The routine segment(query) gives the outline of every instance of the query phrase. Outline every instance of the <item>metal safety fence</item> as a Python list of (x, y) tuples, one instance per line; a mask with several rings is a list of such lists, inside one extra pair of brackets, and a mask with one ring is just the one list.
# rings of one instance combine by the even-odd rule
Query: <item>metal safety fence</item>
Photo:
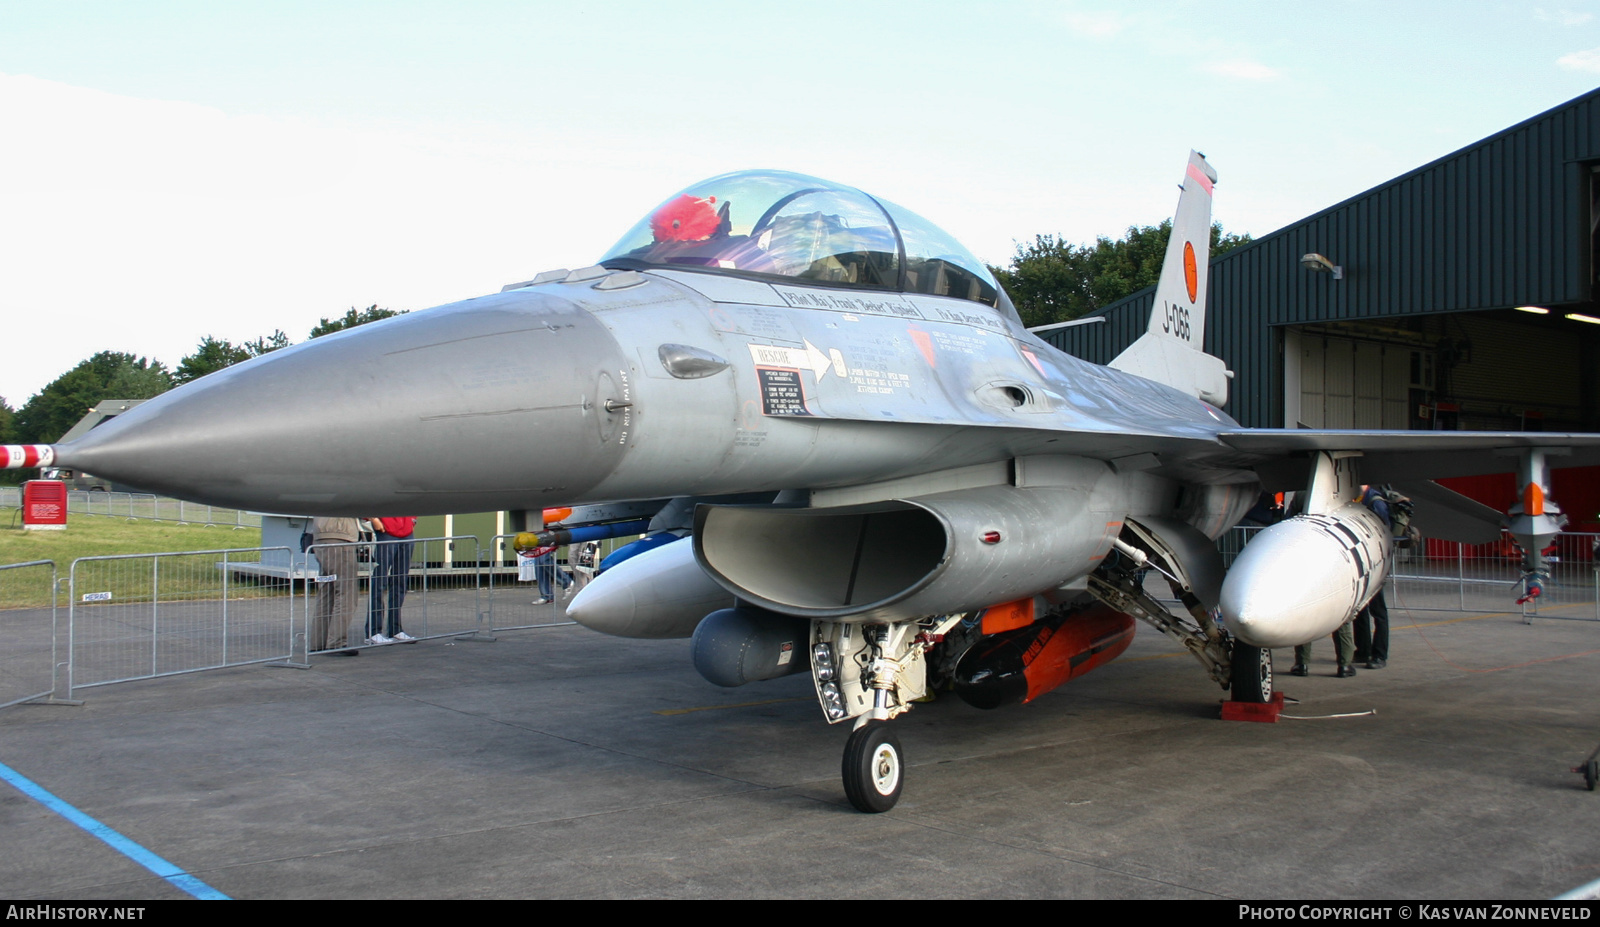
[(71, 565), (68, 584), (68, 655), (64, 684), (57, 692), (71, 699), (73, 689), (290, 658), (296, 605), (291, 581), (262, 569), (261, 555), (282, 548), (256, 548), (78, 558)]
[[(58, 603), (61, 580), (51, 560), (0, 566), (0, 707), (50, 696), (65, 702), (84, 687), (270, 661), (307, 666), (309, 655), (368, 646), (374, 631), (420, 639), (452, 636), (491, 639), (493, 632), (568, 624), (564, 606), (581, 581), (563, 591), (561, 564), (523, 565), (512, 548), (513, 534), (500, 534), (485, 546), (473, 535), (312, 545), (306, 571), (285, 567), (295, 559), (286, 546), (78, 558), (69, 567), (65, 624)], [(1520, 552), (1507, 534), (1493, 544), (1467, 545), (1431, 540), (1396, 553), (1389, 580), (1390, 605), (1403, 609), (1508, 612), (1520, 591)], [(1545, 554), (1551, 568), (1544, 595), (1524, 609), (1525, 615), (1600, 620), (1600, 534), (1560, 534)], [(1219, 537), (1218, 548), (1228, 566), (1262, 528), (1241, 526)], [(597, 561), (633, 539), (603, 541)], [(551, 596), (538, 587), (539, 569), (545, 569)]]
[(0, 708), (49, 696), (55, 689), (59, 630), (57, 606), (58, 574), (54, 561), (41, 560), (0, 566)]
[(304, 584), (302, 613), (306, 619), (296, 634), (296, 660), (303, 663), (308, 655), (378, 646), (372, 635), (380, 629), (387, 638), (402, 632), (411, 639), (488, 634), (492, 621), (483, 607), (484, 566), (477, 537), (469, 535), (316, 544), (308, 548), (317, 565), (313, 581)]
[[(144, 493), (71, 490), (67, 492), (68, 514), (99, 515), (245, 528), (261, 528), (261, 514), (253, 512), (212, 506)], [(22, 504), (22, 488), (17, 486), (0, 487), (0, 508), (20, 508)]]
[(1258, 526), (1236, 526), (1223, 534), (1217, 541), (1219, 551), (1222, 555), (1224, 569), (1230, 569), (1245, 545), (1263, 528)]
[[(486, 554), (491, 559), (486, 564), (486, 583), (487, 606), (494, 631), (514, 630), (574, 624), (566, 615), (566, 605), (591, 577), (571, 563), (578, 545), (574, 544), (557, 550), (543, 563), (526, 562), (516, 554), (512, 544), (517, 534), (507, 533), (493, 536)], [(616, 550), (636, 540), (637, 534), (600, 540), (595, 558), (596, 565)]]
[(1543, 553), (1550, 572), (1540, 596), (1521, 606), (1515, 602), (1522, 593), (1521, 550), (1508, 532), (1486, 544), (1468, 544), (1427, 539), (1422, 544), (1403, 553), (1391, 573), (1394, 592), (1390, 604), (1410, 609), (1465, 611), (1491, 611), (1520, 610), (1530, 620), (1537, 616), (1600, 620), (1600, 564), (1595, 547), (1600, 535), (1581, 533), (1560, 533)]
[[(1522, 606), (1515, 602), (1522, 594), (1521, 551), (1510, 534), (1504, 531), (1499, 539), (1485, 544), (1469, 544), (1431, 539), (1395, 552), (1385, 593), (1390, 606), (1413, 610), (1439, 610), (1469, 612), (1521, 611), (1530, 621), (1537, 616), (1595, 620), (1600, 618), (1600, 535), (1587, 533), (1559, 533), (1545, 553), (1550, 572), (1541, 596)], [(1238, 526), (1217, 540), (1226, 566), (1231, 567), (1235, 557), (1262, 527)]]
[(512, 546), (516, 533), (495, 535), (488, 553), (493, 557), (493, 565), (487, 572), (487, 597), (494, 630), (499, 631), (553, 626), (574, 623), (565, 617), (565, 604), (578, 587), (569, 573), (559, 568), (555, 552), (541, 563), (519, 557)]

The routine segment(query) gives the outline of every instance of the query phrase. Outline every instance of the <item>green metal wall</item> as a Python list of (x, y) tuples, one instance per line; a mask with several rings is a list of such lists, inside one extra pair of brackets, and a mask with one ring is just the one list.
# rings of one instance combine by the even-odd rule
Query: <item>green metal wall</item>
[[(1523, 305), (1582, 306), (1591, 303), (1590, 166), (1600, 161), (1600, 93), (1598, 89), (1237, 249), (1211, 262), (1205, 350), (1224, 359), (1236, 373), (1226, 411), (1247, 427), (1274, 427), (1282, 425), (1282, 349), (1274, 326), (1474, 311)], [(1101, 311), (1108, 321), (1045, 333), (1042, 337), (1069, 353), (1104, 365), (1146, 329), (1154, 290), (1145, 290)], [(1301, 268), (1298, 258), (1308, 252), (1318, 252), (1345, 268), (1345, 280)]]

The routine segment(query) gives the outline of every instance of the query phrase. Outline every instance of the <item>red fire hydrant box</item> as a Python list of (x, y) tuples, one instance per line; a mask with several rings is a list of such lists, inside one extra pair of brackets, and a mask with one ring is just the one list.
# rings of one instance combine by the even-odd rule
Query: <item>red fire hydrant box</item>
[(23, 488), (23, 528), (30, 530), (63, 530), (67, 525), (67, 492), (64, 482), (56, 480), (34, 480), (25, 482)]

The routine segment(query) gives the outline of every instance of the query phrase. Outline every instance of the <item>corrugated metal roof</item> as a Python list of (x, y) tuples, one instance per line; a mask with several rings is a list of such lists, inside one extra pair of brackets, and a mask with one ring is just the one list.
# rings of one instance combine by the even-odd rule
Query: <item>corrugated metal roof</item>
[[(1227, 411), (1246, 426), (1281, 426), (1281, 359), (1273, 326), (1481, 310), (1529, 304), (1551, 306), (1590, 302), (1590, 164), (1600, 161), (1600, 89), (1538, 115), (1236, 249), (1211, 262), (1205, 350), (1224, 359), (1236, 374)], [(1057, 330), (1043, 337), (1069, 353), (1101, 364), (1110, 361), (1145, 329), (1154, 295), (1151, 287), (1100, 311), (1109, 322)], [(1318, 251), (1345, 269), (1343, 281), (1301, 268), (1300, 256)]]

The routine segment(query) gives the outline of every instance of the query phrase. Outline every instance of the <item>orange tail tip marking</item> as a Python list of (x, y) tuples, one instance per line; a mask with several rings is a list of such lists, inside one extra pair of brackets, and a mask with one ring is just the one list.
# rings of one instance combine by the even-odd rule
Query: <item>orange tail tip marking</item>
[(1544, 492), (1537, 483), (1531, 482), (1524, 487), (1522, 495), (1523, 513), (1530, 516), (1544, 515)]

